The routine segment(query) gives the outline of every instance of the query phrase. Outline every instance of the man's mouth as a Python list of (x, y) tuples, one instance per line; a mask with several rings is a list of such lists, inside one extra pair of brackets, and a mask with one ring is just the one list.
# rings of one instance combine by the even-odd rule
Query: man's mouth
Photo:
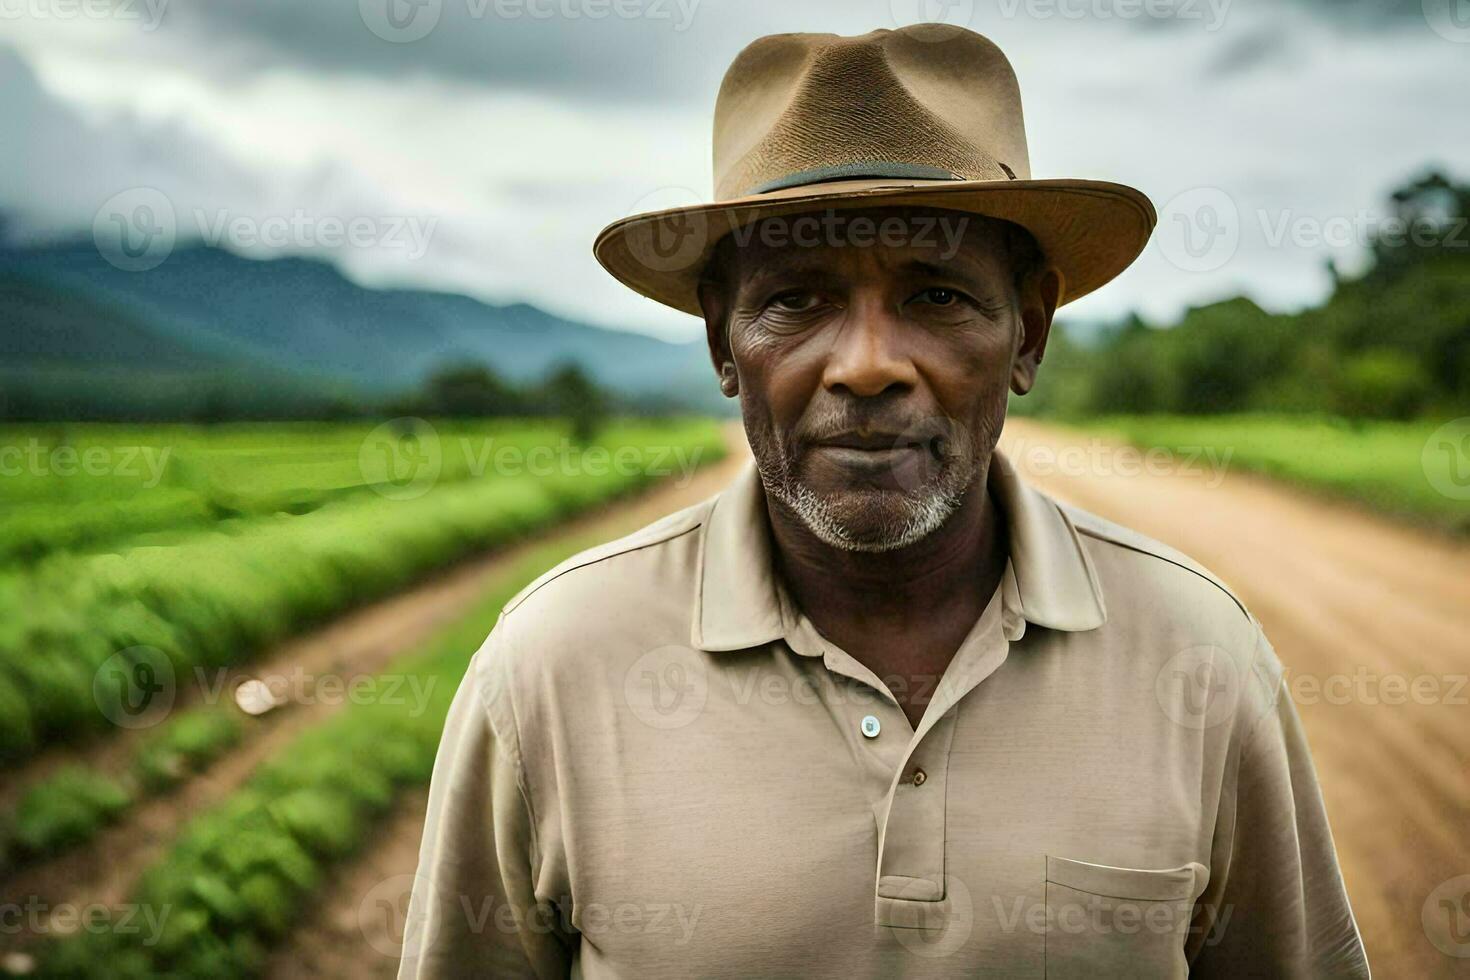
[(818, 455), (845, 468), (871, 470), (902, 466), (923, 465), (922, 461), (942, 459), (942, 440), (936, 436), (917, 433), (913, 431), (852, 430), (813, 441), (813, 447)]
[(918, 439), (899, 433), (875, 432), (851, 432), (820, 440), (816, 443), (820, 446), (866, 452), (876, 452), (905, 449), (919, 449), (927, 447), (927, 441)]
[(946, 434), (929, 427), (911, 426), (896, 430), (857, 428), (812, 440), (813, 445), (820, 447), (850, 450), (858, 452), (927, 451), (938, 458), (945, 456), (950, 447)]

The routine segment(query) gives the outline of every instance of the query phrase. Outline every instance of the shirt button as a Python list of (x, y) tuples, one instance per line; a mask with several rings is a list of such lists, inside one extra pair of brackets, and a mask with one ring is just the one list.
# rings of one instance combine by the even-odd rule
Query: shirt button
[(878, 718), (872, 715), (868, 715), (863, 718), (861, 722), (861, 731), (864, 736), (870, 739), (875, 738), (880, 734), (881, 728), (881, 724)]
[(927, 780), (927, 773), (921, 768), (916, 768), (913, 772), (911, 779), (912, 785), (917, 786), (923, 785)]

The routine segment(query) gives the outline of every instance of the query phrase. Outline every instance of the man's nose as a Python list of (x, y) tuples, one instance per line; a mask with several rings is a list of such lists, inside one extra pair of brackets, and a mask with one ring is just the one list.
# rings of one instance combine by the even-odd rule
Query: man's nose
[(844, 392), (861, 397), (875, 396), (893, 389), (911, 389), (918, 382), (917, 371), (906, 349), (904, 325), (898, 311), (886, 308), (881, 300), (853, 303), (845, 320), (838, 328), (823, 371), (823, 384), (829, 391)]

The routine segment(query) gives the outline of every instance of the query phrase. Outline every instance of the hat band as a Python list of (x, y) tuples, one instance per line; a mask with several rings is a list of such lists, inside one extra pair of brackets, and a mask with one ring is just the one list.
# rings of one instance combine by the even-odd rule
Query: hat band
[(885, 178), (910, 179), (964, 180), (961, 176), (945, 169), (929, 165), (897, 162), (857, 162), (818, 167), (788, 174), (760, 184), (745, 192), (741, 196), (761, 194), (793, 187), (836, 180), (853, 179), (876, 179)]

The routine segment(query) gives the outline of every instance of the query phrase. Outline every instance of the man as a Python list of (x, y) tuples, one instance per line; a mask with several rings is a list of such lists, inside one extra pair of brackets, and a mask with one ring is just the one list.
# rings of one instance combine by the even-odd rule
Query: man
[(646, 295), (703, 317), (722, 390), (739, 401), (756, 464), (720, 496), (562, 564), (510, 601), (458, 693), (435, 770), (402, 976), (659, 977), (1287, 977), (1368, 975), (1307, 750), (1273, 650), (1243, 606), (1207, 572), (1169, 548), (1030, 490), (995, 449), (1010, 392), (1023, 396), (1036, 382), (1055, 308), (1110, 280), (1138, 255), (1156, 219), (1142, 193), (1096, 180), (1030, 180), (1016, 79), (1000, 50), (974, 33), (925, 27), (855, 37), (788, 35), (761, 39), (740, 54), (721, 87), (714, 126), (718, 204), (630, 218), (604, 231), (596, 254), (615, 276)]

